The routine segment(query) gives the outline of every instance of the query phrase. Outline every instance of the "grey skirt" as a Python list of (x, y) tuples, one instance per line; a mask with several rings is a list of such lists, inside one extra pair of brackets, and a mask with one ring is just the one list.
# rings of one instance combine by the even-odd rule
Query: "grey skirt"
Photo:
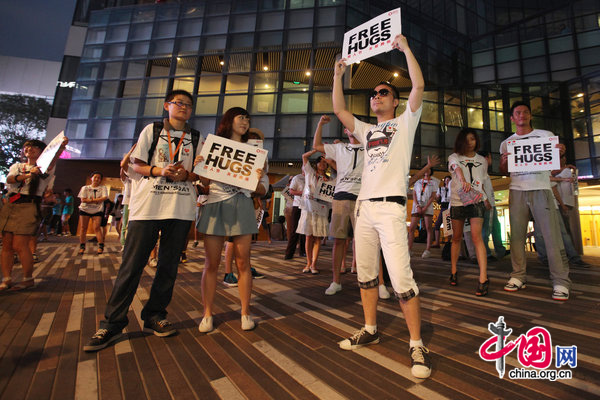
[(218, 236), (237, 236), (258, 233), (258, 230), (253, 201), (240, 192), (234, 196), (226, 200), (214, 203), (207, 204), (201, 207), (200, 216), (196, 223), (196, 230), (201, 233)]

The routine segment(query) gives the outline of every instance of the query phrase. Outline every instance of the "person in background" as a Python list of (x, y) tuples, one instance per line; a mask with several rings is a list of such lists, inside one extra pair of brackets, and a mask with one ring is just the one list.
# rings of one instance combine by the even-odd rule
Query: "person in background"
[[(492, 260), (501, 258), (510, 253), (504, 246), (501, 237), (501, 227), (498, 219), (497, 210), (495, 204), (494, 191), (489, 174), (483, 183), (483, 189), (491, 205), (491, 209), (486, 211), (484, 215), (484, 220), (482, 230), (482, 236), (488, 259)], [(479, 151), (478, 154), (485, 158), (488, 164), (488, 168), (490, 168), (492, 164), (492, 160), (491, 153), (487, 151)], [(495, 256), (491, 254), (491, 251), (488, 245), (490, 233), (492, 236), (492, 240), (494, 247)]]
[[(39, 208), (41, 201), (41, 197), (49, 183), (54, 180), (54, 167), (58, 158), (68, 143), (66, 136), (45, 173), (37, 165), (37, 161), (46, 146), (44, 142), (37, 140), (29, 140), (24, 143), (23, 152), (26, 162), (19, 162), (11, 165), (6, 179), (8, 192), (8, 202), (4, 204), (0, 213), (0, 230), (2, 234), (1, 266), (2, 274), (2, 281), (0, 285), (0, 292), (8, 290), (19, 290), (31, 288), (35, 286), (33, 275), (33, 255), (29, 246), (31, 239), (38, 229), (41, 219)], [(23, 269), (23, 280), (15, 285), (12, 280), (12, 274), (15, 251), (18, 255)]]
[(450, 186), (451, 176), (445, 176), (442, 182), (442, 186), (438, 187), (436, 197), (437, 200), (440, 204), (440, 211), (434, 225), (434, 231), (435, 241), (431, 247), (435, 248), (439, 248), (441, 243), (441, 238), (440, 234), (441, 226), (443, 222), (443, 213), (449, 208), (450, 194)]
[(303, 173), (295, 176), (291, 179), (289, 189), (290, 194), (294, 196), (291, 210), (286, 215), (286, 219), (288, 243), (286, 249), (284, 259), (292, 259), (294, 255), (297, 245), (299, 246), (299, 254), (302, 258), (306, 256), (305, 247), (305, 236), (297, 233), (298, 224), (301, 214), (301, 209), (303, 201), (302, 196), (305, 184), (305, 178)]
[(61, 235), (61, 218), (63, 206), (63, 201), (60, 192), (54, 192), (54, 196), (56, 200), (55, 204), (52, 208), (52, 216), (49, 224), (50, 230), (50, 234), (58, 236)]
[(72, 215), (74, 211), (74, 197), (71, 189), (67, 187), (64, 191), (64, 205), (62, 211), (62, 215), (61, 219), (63, 236), (69, 236), (71, 233), (69, 222)]
[(102, 254), (104, 250), (104, 239), (103, 230), (101, 225), (104, 214), (104, 201), (108, 199), (108, 191), (107, 187), (101, 184), (103, 176), (100, 172), (94, 172), (90, 175), (91, 179), (91, 184), (82, 187), (78, 195), (81, 200), (79, 208), (80, 212), (79, 222), (80, 228), (80, 244), (79, 255), (84, 255), (86, 247), (86, 239), (87, 231), (90, 220), (92, 220), (94, 230), (98, 244), (97, 254)]
[(414, 241), (414, 232), (417, 228), (421, 219), (424, 218), (425, 227), (427, 234), (426, 248), (421, 255), (422, 259), (430, 257), (430, 251), (433, 234), (433, 228), (432, 221), (434, 210), (433, 203), (436, 197), (437, 191), (440, 181), (436, 178), (431, 176), (431, 169), (426, 169), (423, 174), (423, 178), (416, 181), (413, 188), (413, 204), (411, 214), (411, 223), (408, 232), (408, 242), (409, 250), (411, 249)]

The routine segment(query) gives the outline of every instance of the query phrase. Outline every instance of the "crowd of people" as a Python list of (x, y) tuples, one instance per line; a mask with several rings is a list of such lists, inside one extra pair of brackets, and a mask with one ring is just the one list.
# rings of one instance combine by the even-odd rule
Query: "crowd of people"
[[(307, 261), (301, 273), (319, 274), (318, 262), (323, 240), (333, 238), (332, 281), (324, 293), (331, 296), (342, 292), (341, 275), (346, 273), (346, 252), (353, 251), (351, 273), (356, 273), (364, 315), (364, 326), (348, 338), (339, 342), (340, 349), (351, 350), (380, 342), (377, 326), (377, 302), (391, 296), (385, 282), (389, 282), (404, 314), (408, 330), (412, 375), (426, 379), (431, 373), (430, 352), (421, 339), (420, 292), (409, 263), (416, 232), (424, 231), (426, 247), (420, 257), (432, 257), (430, 249), (443, 245), (440, 229), (445, 211), (449, 209), (452, 237), (447, 245), (450, 250), (449, 285), (459, 285), (458, 262), (465, 241), (469, 256), (475, 259), (480, 271), (474, 294), (485, 297), (489, 292), (487, 260), (511, 255), (512, 273), (503, 290), (516, 291), (526, 288), (525, 242), (530, 215), (535, 221), (538, 251), (549, 265), (553, 300), (569, 299), (569, 264), (586, 265), (572, 248), (566, 216), (574, 204), (567, 188), (573, 179), (564, 160), (562, 170), (510, 173), (510, 254), (502, 244), (489, 171), (491, 155), (482, 151), (477, 131), (466, 128), (459, 133), (447, 162), (449, 175), (440, 182), (431, 171), (442, 161), (434, 155), (415, 175), (409, 177), (413, 142), (422, 111), (424, 82), (420, 67), (403, 35), (397, 35), (392, 46), (404, 54), (412, 87), (404, 111), (396, 117), (400, 98), (398, 90), (388, 82), (380, 82), (370, 94), (370, 107), (378, 123), (364, 123), (346, 109), (342, 80), (347, 67), (344, 59), (335, 63), (332, 97), (334, 113), (344, 127), (348, 142), (322, 143), (322, 129), (332, 118), (324, 115), (319, 119), (311, 150), (302, 155), (302, 173), (291, 178), (284, 192), (288, 244), (283, 259), (290, 260), (297, 253)], [(208, 179), (195, 173), (194, 166), (205, 161), (200, 154), (205, 139), (187, 123), (192, 115), (194, 97), (183, 89), (168, 92), (163, 106), (169, 117), (144, 127), (137, 142), (120, 162), (124, 190), (113, 207), (108, 202), (109, 193), (100, 172), (91, 173), (91, 182), (79, 191), (79, 255), (86, 252), (86, 234), (91, 220), (100, 255), (104, 251), (106, 218), (112, 214), (123, 247), (121, 265), (98, 330), (84, 347), (85, 351), (99, 351), (118, 339), (128, 323), (127, 313), (149, 258), (156, 269), (149, 297), (141, 313), (144, 330), (164, 338), (177, 332), (167, 317), (179, 263), (183, 261), (190, 231), (203, 234), (205, 255), (201, 284), (204, 311), (198, 329), (202, 334), (215, 330), (213, 306), (223, 249), (226, 262), (225, 284), (238, 287), (241, 306), (241, 330), (255, 329), (250, 307), (253, 279), (264, 277), (250, 266), (252, 239), (258, 231), (257, 210), (269, 208), (259, 199), (269, 193), (268, 162), (254, 171), (258, 185), (252, 190)], [(66, 229), (75, 204), (71, 190), (65, 190), (63, 202), (49, 187), (55, 160), (44, 175), (35, 164), (45, 144), (32, 140), (23, 146), (27, 162), (12, 165), (7, 179), (9, 195), (0, 215), (2, 234), (2, 290), (32, 287), (33, 258), (28, 244), (42, 222), (39, 206), (46, 206), (44, 222), (55, 233)], [(215, 135), (238, 143), (261, 142), (265, 136), (250, 126), (250, 115), (244, 108), (235, 107), (225, 111)], [(516, 133), (501, 144), (501, 170), (507, 174), (508, 140), (554, 136), (551, 132), (532, 128), (529, 104), (517, 101), (511, 107), (511, 120), (516, 124)], [(11, 277), (14, 251), (18, 254), (24, 270), (24, 280), (14, 286)], [(323, 183), (336, 187), (329, 197), (320, 193)], [(412, 188), (412, 207), (407, 228), (407, 202)], [(488, 246), (491, 234), (494, 254)], [(231, 268), (235, 260), (237, 278)], [(433, 205), (440, 204), (437, 214)], [(564, 145), (557, 145), (564, 154)]]

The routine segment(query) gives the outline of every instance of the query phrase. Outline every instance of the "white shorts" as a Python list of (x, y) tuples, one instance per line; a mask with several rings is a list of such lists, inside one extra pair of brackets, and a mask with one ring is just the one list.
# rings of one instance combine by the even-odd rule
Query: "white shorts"
[(355, 236), (357, 269), (359, 286), (364, 289), (378, 286), (380, 248), (383, 252), (393, 288), (397, 297), (404, 300), (409, 300), (419, 294), (419, 289), (413, 277), (413, 273), (410, 264), (410, 257), (407, 240), (406, 207), (394, 202), (372, 202), (367, 200), (357, 202)]
[(310, 236), (320, 237), (324, 237), (328, 235), (328, 229), (329, 225), (327, 216), (321, 216), (315, 213), (302, 209), (301, 214), (296, 232), (303, 235)]

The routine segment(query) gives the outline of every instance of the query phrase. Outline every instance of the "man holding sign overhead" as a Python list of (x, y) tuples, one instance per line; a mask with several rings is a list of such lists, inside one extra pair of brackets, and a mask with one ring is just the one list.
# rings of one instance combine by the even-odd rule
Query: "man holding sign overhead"
[[(568, 300), (570, 284), (568, 262), (560, 233), (559, 216), (554, 204), (554, 199), (550, 182), (550, 170), (553, 169), (551, 151), (564, 147), (550, 131), (531, 128), (531, 110), (529, 104), (517, 100), (511, 107), (511, 121), (516, 125), (516, 133), (502, 142), (500, 148), (501, 157), (500, 172), (505, 173), (510, 172), (511, 179), (509, 195), (509, 202), (511, 233), (511, 252), (512, 270), (510, 279), (503, 289), (507, 291), (517, 291), (526, 287), (526, 267), (525, 244), (529, 215), (532, 215), (547, 244), (550, 275), (553, 285), (552, 299), (562, 301)], [(538, 143), (543, 138), (554, 145), (545, 146)], [(540, 168), (538, 164), (547, 162), (547, 169)]]
[(364, 164), (356, 213), (356, 227), (355, 232), (358, 279), (365, 318), (365, 326), (348, 339), (339, 342), (340, 348), (350, 350), (366, 345), (379, 343), (376, 321), (379, 279), (379, 253), (382, 248), (386, 260), (391, 282), (405, 317), (410, 335), (409, 351), (412, 363), (412, 374), (419, 378), (428, 378), (431, 372), (431, 363), (428, 350), (421, 340), (421, 323), (419, 289), (413, 277), (407, 241), (406, 212), (407, 177), (409, 173), (410, 161), (414, 138), (421, 114), (424, 82), (421, 70), (404, 36), (396, 35), (391, 46), (405, 54), (412, 86), (406, 109), (398, 118), (394, 115), (399, 102), (397, 89), (388, 82), (382, 82), (375, 87), (370, 96), (371, 109), (377, 117), (377, 125), (371, 125), (358, 120), (347, 110), (343, 92), (342, 80), (346, 67), (346, 60), (342, 59), (335, 64), (333, 88), (333, 109), (340, 121), (364, 147)]

